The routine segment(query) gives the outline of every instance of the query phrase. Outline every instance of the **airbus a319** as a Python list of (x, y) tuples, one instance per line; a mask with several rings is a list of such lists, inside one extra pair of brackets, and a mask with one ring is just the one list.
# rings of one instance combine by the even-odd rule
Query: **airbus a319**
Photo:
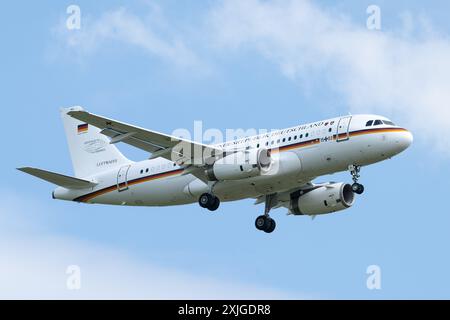
[[(70, 107), (61, 110), (75, 175), (74, 177), (30, 167), (18, 168), (22, 171), (59, 186), (53, 192), (53, 198), (83, 203), (132, 206), (168, 206), (183, 205), (198, 202), (199, 206), (210, 211), (216, 211), (222, 202), (253, 198), (256, 204), (265, 203), (264, 213), (256, 218), (255, 225), (258, 230), (268, 233), (275, 231), (276, 221), (269, 215), (272, 209), (283, 207), (292, 215), (314, 216), (333, 213), (353, 206), (356, 196), (364, 193), (364, 187), (359, 181), (361, 168), (391, 158), (407, 149), (413, 141), (412, 133), (382, 116), (365, 114), (342, 116), (215, 145), (207, 145), (131, 125), (84, 111), (81, 107)], [(149, 159), (137, 162), (130, 161), (116, 148), (115, 143), (125, 143), (148, 152)], [(354, 182), (331, 182), (318, 184), (313, 182), (317, 177), (348, 170)]]

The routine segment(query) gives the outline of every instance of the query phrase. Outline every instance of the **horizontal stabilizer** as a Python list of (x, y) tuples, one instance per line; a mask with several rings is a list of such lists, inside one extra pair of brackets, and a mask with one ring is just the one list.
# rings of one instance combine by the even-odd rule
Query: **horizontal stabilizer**
[(17, 170), (21, 171), (59, 186), (69, 189), (84, 189), (94, 187), (96, 183), (68, 176), (35, 168), (27, 167), (22, 168), (18, 168)]

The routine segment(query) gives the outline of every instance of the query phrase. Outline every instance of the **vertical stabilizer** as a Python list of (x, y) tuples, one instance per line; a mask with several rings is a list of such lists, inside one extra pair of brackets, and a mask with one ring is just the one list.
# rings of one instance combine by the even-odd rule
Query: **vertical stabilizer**
[(109, 139), (104, 135), (100, 133), (100, 129), (75, 119), (66, 114), (71, 111), (83, 111), (81, 107), (61, 108), (61, 115), (64, 125), (75, 176), (79, 178), (87, 177), (102, 171), (108, 170), (131, 163), (114, 145), (109, 143)]

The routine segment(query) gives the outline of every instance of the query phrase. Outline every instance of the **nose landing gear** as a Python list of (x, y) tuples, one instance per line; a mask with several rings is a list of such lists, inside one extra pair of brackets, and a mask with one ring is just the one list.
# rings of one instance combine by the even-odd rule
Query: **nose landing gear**
[(349, 170), (352, 176), (352, 179), (354, 183), (352, 185), (352, 191), (355, 193), (360, 195), (364, 193), (364, 187), (362, 184), (358, 183), (359, 177), (360, 179), (360, 174), (361, 166), (355, 165), (350, 165), (349, 168)]

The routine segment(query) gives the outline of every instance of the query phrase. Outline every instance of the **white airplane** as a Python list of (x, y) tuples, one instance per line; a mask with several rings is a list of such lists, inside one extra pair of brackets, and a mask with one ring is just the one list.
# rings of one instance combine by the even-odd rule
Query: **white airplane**
[[(254, 221), (256, 228), (267, 233), (274, 232), (276, 222), (268, 215), (272, 208), (286, 207), (289, 214), (312, 216), (332, 213), (352, 207), (356, 194), (362, 194), (365, 188), (358, 182), (361, 167), (392, 158), (409, 147), (413, 140), (412, 134), (384, 117), (376, 115), (351, 115), (335, 118), (215, 145), (206, 145), (145, 129), (86, 112), (79, 106), (61, 110), (74, 170), (75, 178), (39, 169), (27, 167), (17, 169), (59, 186), (53, 192), (53, 198), (84, 203), (135, 206), (163, 206), (180, 205), (198, 202), (201, 207), (214, 211), (218, 209), (221, 201), (233, 201), (248, 198), (256, 198), (256, 204), (265, 203), (265, 212)], [(151, 153), (149, 160), (134, 162), (127, 159), (114, 145), (120, 141)], [(317, 184), (312, 182), (317, 176), (350, 170), (354, 184), (332, 182)]]

